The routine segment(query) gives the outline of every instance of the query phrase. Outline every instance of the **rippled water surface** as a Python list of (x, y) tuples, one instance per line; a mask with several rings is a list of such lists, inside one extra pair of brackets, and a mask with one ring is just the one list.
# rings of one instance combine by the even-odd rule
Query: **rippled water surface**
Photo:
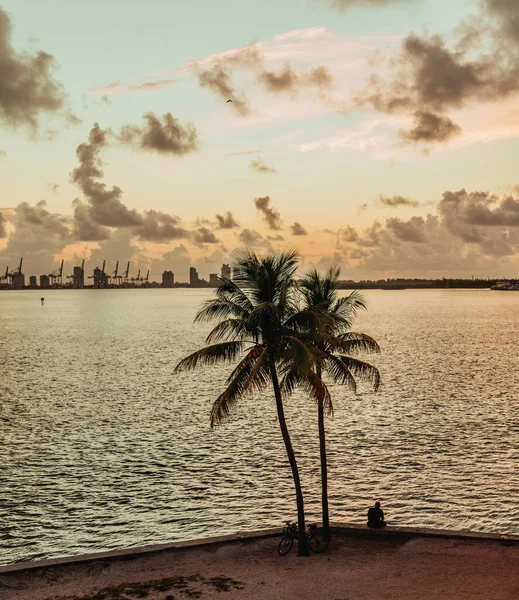
[[(203, 290), (47, 291), (45, 306), (40, 306), (38, 292), (0, 292), (0, 563), (67, 555), (277, 526), (295, 514), (293, 490), (271, 394), (245, 400), (228, 423), (210, 431), (208, 409), (224, 383), (227, 367), (173, 375), (175, 362), (200, 346), (210, 327), (191, 324), (198, 305), (211, 294)], [(519, 294), (487, 291), (440, 290), (436, 291), (367, 291), (369, 311), (360, 316), (355, 328), (377, 338), (384, 353), (371, 359), (381, 370), (383, 385), (377, 395), (362, 387), (356, 397), (338, 386), (332, 388), (336, 414), (328, 422), (331, 519), (363, 523), (368, 506), (379, 497), (392, 524), (519, 533), (519, 364)], [(288, 421), (302, 471), (307, 509), (312, 518), (319, 519), (319, 465), (315, 406), (298, 395), (287, 402)]]

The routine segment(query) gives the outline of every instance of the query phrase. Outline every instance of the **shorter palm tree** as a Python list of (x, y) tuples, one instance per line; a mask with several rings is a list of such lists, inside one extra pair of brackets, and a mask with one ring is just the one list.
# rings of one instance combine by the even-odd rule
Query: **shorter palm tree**
[(235, 361), (242, 353), (246, 354), (228, 376), (226, 388), (213, 403), (210, 422), (212, 427), (222, 422), (241, 399), (251, 392), (260, 392), (272, 384), (279, 423), (295, 486), (299, 534), (298, 555), (308, 555), (303, 495), (297, 463), (286, 422), (279, 378), (304, 381), (305, 389), (316, 401), (327, 405), (329, 397), (326, 387), (315, 372), (315, 365), (319, 364), (320, 353), (312, 343), (312, 335), (322, 327), (323, 311), (311, 307), (299, 311), (298, 292), (294, 277), (297, 267), (297, 254), (292, 252), (260, 258), (250, 252), (242, 252), (234, 262), (234, 280), (222, 279), (216, 291), (216, 298), (206, 302), (196, 316), (195, 321), (217, 321), (216, 325), (205, 339), (210, 345), (188, 356), (177, 365), (176, 370), (191, 369), (201, 366)]
[[(376, 341), (366, 334), (352, 332), (351, 328), (354, 319), (359, 310), (366, 310), (366, 305), (363, 297), (357, 290), (342, 298), (338, 298), (338, 288), (340, 269), (331, 267), (325, 275), (321, 275), (315, 270), (307, 274), (299, 285), (305, 301), (306, 310), (321, 310), (326, 312), (330, 318), (321, 320), (321, 328), (315, 343), (324, 358), (315, 365), (316, 376), (321, 380), (324, 371), (334, 382), (347, 385), (355, 393), (358, 379), (370, 382), (376, 392), (380, 383), (380, 375), (378, 369), (370, 364), (352, 356), (360, 352), (369, 353), (379, 353), (380, 348)], [(326, 541), (330, 540), (327, 461), (325, 427), (325, 410), (332, 414), (333, 408), (331, 399), (325, 404), (322, 399), (318, 399), (318, 423), (320, 451), (322, 493), (322, 507), (323, 537)]]

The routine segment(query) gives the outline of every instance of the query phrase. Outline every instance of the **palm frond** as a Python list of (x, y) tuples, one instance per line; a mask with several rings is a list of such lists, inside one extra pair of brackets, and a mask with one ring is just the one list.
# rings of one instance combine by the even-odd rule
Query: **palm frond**
[(227, 381), (227, 388), (214, 402), (211, 410), (210, 423), (211, 427), (221, 423), (228, 417), (235, 404), (245, 395), (253, 391), (260, 391), (265, 388), (269, 381), (269, 374), (267, 358), (268, 354), (266, 349), (255, 345), (247, 354), (233, 371)]
[(337, 357), (348, 371), (349, 370), (354, 377), (370, 383), (375, 391), (377, 391), (380, 385), (380, 373), (378, 369), (372, 365), (359, 359), (344, 355), (340, 355)]
[(324, 381), (313, 371), (304, 374), (296, 368), (292, 368), (287, 371), (283, 377), (280, 387), (283, 395), (287, 396), (291, 395), (296, 388), (299, 388), (317, 402), (322, 402), (324, 408), (329, 415), (333, 414), (333, 407), (330, 393)]
[(239, 354), (243, 351), (245, 343), (242, 341), (227, 341), (209, 346), (197, 351), (180, 361), (175, 368), (175, 372), (183, 370), (192, 370), (200, 366), (213, 365), (222, 362), (231, 362), (235, 360)]
[(365, 353), (371, 354), (376, 353), (380, 353), (381, 349), (377, 342), (371, 337), (365, 334), (356, 332), (347, 332), (338, 336), (331, 341), (331, 344), (335, 349), (348, 354)]
[(231, 300), (224, 298), (216, 298), (205, 301), (195, 316), (195, 322), (205, 322), (213, 320), (219, 320), (226, 319), (230, 317), (236, 317), (242, 319), (247, 319), (250, 311), (244, 308)]
[(356, 382), (354, 377), (347, 365), (338, 357), (332, 354), (328, 354), (325, 359), (324, 363), (326, 371), (333, 381), (342, 385), (346, 385), (356, 394)]
[(366, 310), (367, 308), (364, 296), (361, 292), (354, 290), (347, 296), (336, 301), (332, 308), (333, 312), (344, 315), (345, 313), (354, 317), (361, 310)]
[(247, 320), (239, 319), (226, 319), (215, 326), (205, 339), (207, 343), (217, 342), (223, 340), (236, 341), (234, 340), (248, 341), (251, 343), (256, 343), (259, 333), (257, 328), (251, 327)]

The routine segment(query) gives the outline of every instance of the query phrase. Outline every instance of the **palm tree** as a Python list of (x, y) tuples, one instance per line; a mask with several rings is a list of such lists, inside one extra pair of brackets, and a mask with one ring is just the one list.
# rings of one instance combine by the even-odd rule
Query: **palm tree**
[[(357, 290), (346, 297), (338, 298), (337, 293), (340, 274), (340, 269), (331, 267), (323, 277), (315, 270), (307, 274), (299, 285), (308, 311), (317, 308), (327, 312), (331, 318), (321, 321), (322, 329), (315, 343), (324, 357), (315, 367), (317, 377), (322, 380), (323, 368), (335, 382), (348, 385), (352, 391), (356, 393), (356, 378), (369, 381), (376, 392), (380, 383), (380, 375), (377, 368), (350, 355), (360, 352), (373, 353), (381, 352), (379, 346), (374, 339), (365, 334), (352, 332), (351, 328), (355, 315), (366, 307), (363, 297)], [(330, 541), (328, 494), (328, 483), (325, 426), (325, 408), (330, 414), (334, 411), (330, 400), (327, 406), (317, 398), (322, 490), (322, 506), (323, 540)]]
[(205, 340), (209, 345), (185, 358), (177, 365), (176, 370), (191, 369), (201, 366), (234, 361), (243, 353), (246, 353), (227, 379), (227, 387), (213, 403), (210, 419), (211, 427), (224, 421), (236, 403), (249, 393), (262, 391), (272, 384), (280, 428), (291, 469), (296, 493), (299, 537), (298, 556), (308, 556), (303, 495), (298, 468), (285, 418), (280, 378), (301, 384), (306, 392), (323, 405), (328, 406), (329, 396), (326, 386), (316, 374), (315, 366), (320, 360), (320, 354), (311, 341), (312, 334), (323, 327), (324, 311), (312, 308), (299, 310), (299, 294), (294, 277), (297, 267), (297, 254), (292, 252), (260, 258), (251, 252), (243, 251), (234, 262), (234, 281), (222, 278), (216, 292), (216, 298), (207, 301), (196, 315), (195, 321), (217, 321), (216, 325)]

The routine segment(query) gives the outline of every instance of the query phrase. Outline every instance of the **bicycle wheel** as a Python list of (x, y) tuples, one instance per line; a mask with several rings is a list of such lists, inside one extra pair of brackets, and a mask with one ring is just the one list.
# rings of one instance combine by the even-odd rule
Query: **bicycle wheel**
[(324, 541), (321, 533), (314, 533), (308, 537), (308, 544), (311, 551), (315, 553), (321, 553), (325, 551), (328, 547), (330, 541)]
[(278, 551), (279, 555), (283, 556), (287, 554), (291, 549), (293, 544), (293, 538), (289, 536), (284, 536), (279, 543), (278, 547)]

